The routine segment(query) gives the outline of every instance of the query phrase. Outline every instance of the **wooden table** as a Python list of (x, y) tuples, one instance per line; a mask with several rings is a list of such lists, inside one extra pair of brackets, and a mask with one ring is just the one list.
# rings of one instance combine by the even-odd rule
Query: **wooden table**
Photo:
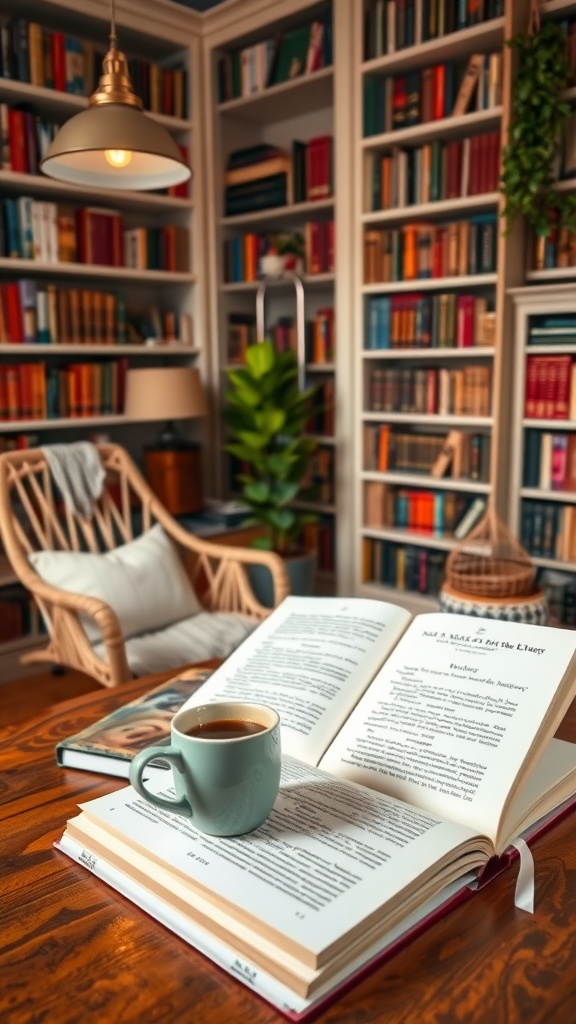
[[(66, 701), (0, 744), (0, 1014), (2, 1024), (219, 1024), (270, 1024), (284, 1019), (273, 1009), (110, 888), (52, 847), (79, 802), (110, 792), (126, 783), (108, 777), (55, 767), (54, 743), (151, 688), (140, 681)], [(571, 1024), (576, 1014), (576, 818), (571, 815), (535, 845), (537, 909), (533, 916), (513, 907), (515, 872), (509, 871), (423, 935), (319, 1015), (319, 1021), (343, 1024), (450, 1024), (454, 1022), (502, 1024)], [(576, 710), (573, 706), (559, 734), (576, 740)]]

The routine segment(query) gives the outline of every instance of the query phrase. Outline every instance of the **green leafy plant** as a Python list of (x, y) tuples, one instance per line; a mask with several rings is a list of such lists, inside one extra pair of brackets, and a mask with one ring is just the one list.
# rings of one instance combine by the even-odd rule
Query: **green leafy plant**
[(266, 535), (256, 542), (257, 546), (273, 550), (285, 556), (301, 549), (304, 524), (317, 521), (316, 515), (293, 508), (292, 503), (309, 495), (304, 483), (311, 456), (317, 448), (316, 440), (304, 436), (314, 388), (299, 391), (297, 360), (293, 351), (277, 352), (269, 338), (248, 347), (245, 367), (226, 371), (230, 387), (226, 390), (224, 415), (228, 423), (230, 440), (225, 449), (240, 461), (242, 468), (236, 479), (242, 486), (242, 498), (251, 511), (245, 525), (263, 525)]
[(508, 140), (503, 155), (502, 189), (505, 199), (504, 215), (509, 232), (516, 217), (523, 216), (539, 236), (548, 236), (556, 224), (572, 228), (576, 227), (576, 195), (557, 191), (555, 183), (555, 165), (561, 150), (564, 126), (571, 109), (570, 104), (562, 98), (562, 91), (570, 84), (571, 72), (567, 50), (567, 37), (561, 26), (548, 20), (533, 33), (524, 31), (507, 41), (507, 45), (519, 53), (519, 66), (513, 89), (512, 109)]

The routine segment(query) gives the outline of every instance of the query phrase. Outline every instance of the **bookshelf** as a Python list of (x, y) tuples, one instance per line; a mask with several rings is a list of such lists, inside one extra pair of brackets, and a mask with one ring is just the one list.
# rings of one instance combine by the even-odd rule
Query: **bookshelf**
[[(298, 268), (304, 287), (307, 332), (305, 382), (319, 386), (327, 413), (311, 416), (308, 432), (319, 439), (319, 452), (311, 471), (318, 498), (305, 506), (320, 515), (319, 527), (307, 541), (318, 548), (321, 590), (344, 592), (351, 565), (345, 522), (341, 517), (348, 453), (340, 442), (346, 414), (341, 414), (346, 388), (341, 371), (349, 357), (344, 348), (350, 316), (346, 274), (351, 254), (338, 246), (350, 203), (350, 169), (344, 148), (338, 149), (335, 124), (344, 142), (351, 113), (349, 98), (350, 66), (346, 35), (353, 21), (352, 4), (282, 0), (271, 7), (260, 0), (242, 4), (242, 24), (239, 9), (216, 11), (208, 23), (205, 38), (205, 93), (210, 114), (207, 125), (207, 164), (218, 172), (206, 176), (209, 219), (215, 228), (210, 234), (211, 299), (210, 310), (214, 344), (213, 387), (216, 394), (226, 385), (225, 368), (242, 363), (243, 346), (255, 339), (257, 285), (261, 276), (259, 258), (271, 248), (281, 253), (282, 237), (299, 235), (303, 244)], [(266, 144), (288, 153), (292, 182), (280, 205), (274, 205), (274, 194), (265, 209), (240, 209), (223, 185), (239, 150)], [(286, 41), (302, 32), (304, 72), (278, 82), (274, 72), (250, 85), (250, 70), (244, 79), (232, 69), (236, 60), (250, 62), (251, 54), (276, 46), (277, 72), (286, 64), (281, 51)], [(293, 345), (296, 314), (292, 282), (279, 279), (266, 292), (265, 327), (278, 346)], [(310, 56), (310, 37), (320, 23), (323, 29), (322, 55), (315, 70), (306, 70)], [(234, 471), (224, 454), (218, 466), (221, 493), (232, 497)], [(215, 424), (216, 450), (223, 451), (226, 431), (218, 415)], [(332, 148), (324, 163), (311, 154), (316, 142)], [(306, 176), (302, 176), (294, 142), (306, 151)], [(224, 86), (237, 75), (235, 96)]]
[[(509, 377), (511, 312), (506, 289), (522, 283), (523, 235), (520, 227), (505, 237), (500, 229), (501, 196), (498, 190), (500, 151), (507, 131), (512, 63), (504, 41), (524, 26), (520, 3), (484, 5), (485, 20), (476, 24), (446, 24), (447, 32), (427, 39), (425, 20), (386, 19), (386, 4), (367, 2), (357, 16), (355, 47), (355, 293), (353, 333), (356, 339), (354, 378), (355, 438), (355, 593), (399, 601), (415, 613), (435, 608), (446, 556), (456, 543), (455, 530), (470, 508), (479, 516), (491, 494), (501, 514), (507, 509), (507, 449), (500, 443)], [(434, 471), (447, 442), (459, 452), (442, 476)], [(478, 67), (476, 84), (462, 105), (460, 88), (474, 62)], [(444, 7), (446, 20), (454, 8)]]
[[(11, 54), (8, 67), (5, 47), (0, 86), (0, 109), (3, 130), (0, 157), (0, 203), (3, 227), (0, 254), (0, 446), (9, 447), (110, 436), (128, 448), (139, 463), (143, 446), (154, 438), (160, 425), (131, 422), (122, 412), (121, 403), (111, 406), (102, 390), (99, 403), (93, 389), (90, 406), (68, 410), (61, 392), (67, 367), (83, 365), (84, 387), (96, 389), (108, 363), (119, 373), (131, 367), (195, 363), (206, 380), (209, 365), (204, 267), (200, 259), (205, 229), (201, 151), (200, 68), (201, 16), (169, 2), (117, 0), (115, 13), (120, 47), (129, 58), (133, 85), (151, 116), (161, 122), (188, 153), (194, 172), (187, 188), (164, 194), (69, 186), (44, 176), (37, 169), (38, 156), (51, 129), (84, 108), (97, 81), (110, 30), (109, 9), (95, 0), (87, 0), (80, 8), (71, 0), (7, 0), (2, 11), (3, 42)], [(16, 676), (20, 651), (38, 642), (39, 623), (32, 613), (22, 636), (0, 642), (1, 674)], [(13, 593), (15, 583), (0, 552), (0, 601)], [(40, 373), (43, 398), (30, 407), (27, 400), (30, 382)], [(105, 218), (116, 221), (111, 237), (98, 235)], [(76, 66), (60, 62), (61, 52), (75, 48)], [(77, 250), (64, 249), (71, 231)], [(85, 223), (84, 248), (80, 249), (81, 223)], [(195, 437), (200, 439), (202, 427), (194, 425)], [(132, 232), (133, 250), (124, 234)]]

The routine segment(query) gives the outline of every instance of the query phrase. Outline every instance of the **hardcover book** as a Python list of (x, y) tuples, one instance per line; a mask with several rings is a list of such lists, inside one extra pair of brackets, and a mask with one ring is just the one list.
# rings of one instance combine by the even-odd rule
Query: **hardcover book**
[(135, 753), (150, 744), (168, 742), (170, 735), (170, 721), (180, 708), (202, 685), (212, 672), (211, 668), (190, 668), (180, 675), (157, 687), (144, 696), (129, 703), (78, 733), (59, 742), (56, 748), (56, 759), (59, 766), (83, 769), (121, 777), (128, 778), (130, 762)]
[[(281, 715), (283, 771), (280, 793), (268, 820), (252, 834), (220, 840), (196, 831), (191, 820), (151, 807), (129, 787), (81, 805), (81, 813), (69, 821), (58, 847), (137, 904), (290, 1017), (298, 1019), (331, 998), (416, 930), (471, 894), (469, 887), (503, 869), (520, 848), (527, 871), (532, 858), (524, 842), (572, 807), (576, 790), (576, 745), (552, 738), (576, 692), (576, 636), (568, 630), (438, 613), (412, 617), (405, 609), (377, 600), (289, 596), (187, 701), (186, 706), (221, 700), (258, 701), (275, 707)], [(170, 773), (164, 771), (146, 783), (166, 796), (173, 795)]]

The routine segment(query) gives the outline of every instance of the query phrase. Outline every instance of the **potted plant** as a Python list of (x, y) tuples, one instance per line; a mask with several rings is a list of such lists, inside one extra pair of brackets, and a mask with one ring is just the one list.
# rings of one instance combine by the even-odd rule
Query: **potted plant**
[(305, 249), (304, 236), (299, 232), (282, 232), (275, 235), (268, 246), (266, 253), (261, 256), (260, 261), (261, 273), (266, 276), (280, 276), (285, 270), (300, 274), (303, 273)]
[(504, 215), (509, 232), (516, 217), (522, 216), (532, 227), (536, 235), (547, 237), (555, 228), (564, 227), (571, 229), (576, 228), (576, 197), (573, 193), (558, 191), (556, 181), (566, 123), (572, 109), (564, 94), (572, 79), (567, 46), (567, 35), (560, 24), (548, 20), (541, 26), (537, 9), (532, 8), (528, 29), (507, 41), (507, 45), (518, 53), (519, 64), (513, 87), (511, 119), (507, 144), (503, 153), (502, 191), (505, 199)]
[[(294, 502), (311, 497), (311, 490), (306, 483), (310, 458), (318, 447), (315, 440), (304, 435), (315, 388), (299, 391), (297, 358), (293, 351), (277, 352), (269, 338), (248, 347), (245, 367), (227, 370), (229, 386), (225, 393), (224, 415), (229, 427), (229, 442), (225, 449), (238, 459), (242, 467), (235, 480), (242, 485), (242, 499), (250, 511), (244, 525), (262, 526), (262, 535), (254, 542), (256, 546), (277, 552), (286, 559), (294, 594), (310, 592), (315, 568), (315, 555), (305, 551), (303, 538), (304, 526), (317, 521), (317, 516), (294, 506)], [(266, 581), (260, 585), (253, 574), (252, 582), (261, 602), (270, 606), (270, 590), (264, 595)]]

